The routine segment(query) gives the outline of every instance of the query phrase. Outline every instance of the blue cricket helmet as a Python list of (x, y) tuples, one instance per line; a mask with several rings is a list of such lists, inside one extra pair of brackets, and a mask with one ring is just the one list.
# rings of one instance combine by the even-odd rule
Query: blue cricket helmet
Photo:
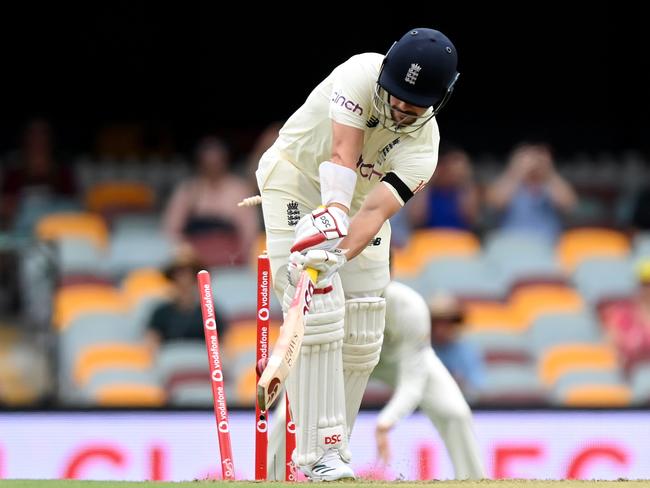
[(403, 101), (416, 106), (433, 108), (433, 115), (437, 114), (450, 97), (459, 74), (457, 70), (457, 51), (452, 42), (441, 32), (427, 28), (415, 28), (406, 33), (401, 39), (394, 43), (385, 56), (379, 76), (378, 83), (385, 91)]

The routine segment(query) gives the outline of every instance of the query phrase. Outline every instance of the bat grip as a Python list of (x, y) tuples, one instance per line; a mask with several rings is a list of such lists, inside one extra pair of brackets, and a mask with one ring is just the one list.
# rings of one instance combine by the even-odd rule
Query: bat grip
[(318, 270), (317, 270), (313, 268), (307, 267), (305, 270), (313, 283), (315, 284), (317, 280), (318, 276)]

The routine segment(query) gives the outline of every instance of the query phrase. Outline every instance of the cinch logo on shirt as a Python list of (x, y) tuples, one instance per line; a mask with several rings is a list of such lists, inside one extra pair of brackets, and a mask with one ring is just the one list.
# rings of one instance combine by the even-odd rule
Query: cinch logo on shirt
[(363, 110), (361, 106), (357, 103), (351, 100), (348, 100), (345, 96), (341, 95), (337, 92), (334, 92), (333, 96), (331, 100), (332, 102), (341, 106), (361, 116), (363, 115)]
[(375, 167), (375, 163), (365, 163), (361, 156), (357, 162), (357, 166), (360, 176), (366, 179), (371, 180), (373, 176), (377, 176), (379, 178), (383, 178), (384, 174), (374, 169)]

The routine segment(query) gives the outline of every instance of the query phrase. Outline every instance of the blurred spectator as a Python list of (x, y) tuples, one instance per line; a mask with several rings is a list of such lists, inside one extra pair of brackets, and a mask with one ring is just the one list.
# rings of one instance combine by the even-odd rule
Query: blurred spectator
[(632, 300), (615, 303), (606, 308), (602, 314), (605, 329), (610, 339), (618, 349), (623, 366), (628, 369), (637, 361), (650, 361), (650, 260), (642, 260), (637, 268), (638, 290)]
[(440, 227), (469, 230), (473, 230), (476, 224), (479, 213), (479, 196), (478, 187), (475, 182), (470, 157), (464, 150), (456, 147), (449, 147), (441, 151), (438, 163), (430, 184), (413, 198), (408, 208), (409, 219), (415, 227)]
[(283, 121), (275, 121), (268, 125), (261, 133), (256, 140), (252, 149), (247, 156), (247, 160), (245, 165), (246, 177), (249, 181), (252, 188), (257, 188), (257, 181), (255, 175), (259, 162), (259, 161), (266, 150), (270, 148), (278, 137), (279, 131), (283, 125)]
[[(76, 191), (74, 176), (70, 168), (64, 165), (59, 164), (54, 155), (51, 128), (48, 122), (42, 119), (34, 119), (28, 123), (22, 136), (21, 146), (13, 162), (12, 166), (8, 168), (2, 178), (2, 185), (0, 191), (0, 226), (5, 229), (11, 227), (16, 228), (20, 223), (20, 214), (38, 216), (36, 211), (27, 211), (37, 207), (42, 210), (51, 209), (52, 204), (60, 197), (70, 198), (75, 197)], [(31, 227), (34, 222), (30, 221), (19, 227)]]
[[(223, 254), (234, 253), (238, 255), (232, 261), (246, 262), (249, 258), (259, 229), (256, 208), (237, 208), (238, 201), (253, 194), (248, 184), (241, 178), (229, 172), (229, 151), (223, 142), (213, 137), (206, 137), (200, 143), (196, 151), (197, 175), (179, 184), (173, 194), (163, 216), (164, 231), (175, 241), (187, 240), (193, 243), (202, 260), (208, 265), (221, 264), (218, 260)], [(209, 234), (218, 234), (235, 237), (235, 241), (226, 248), (211, 240), (207, 246), (198, 244), (204, 241), (194, 239)]]
[(479, 351), (468, 342), (464, 341), (461, 336), (464, 313), (462, 307), (456, 298), (448, 294), (440, 292), (434, 295), (429, 301), (429, 307), (431, 318), (431, 337), (432, 345), (436, 354), (455, 379), (466, 396), (470, 399), (481, 393), (484, 383), (484, 366)]
[(575, 192), (569, 183), (556, 171), (550, 146), (544, 143), (524, 143), (517, 146), (512, 152), (508, 168), (487, 190), (487, 203), (500, 213), (502, 229), (506, 230), (530, 232), (554, 241), (562, 230), (562, 215), (568, 213), (576, 206), (577, 200)]
[[(200, 301), (196, 278), (196, 274), (203, 268), (191, 246), (182, 244), (177, 252), (175, 258), (164, 270), (164, 274), (172, 283), (171, 297), (170, 301), (162, 303), (155, 308), (150, 319), (146, 336), (146, 341), (152, 352), (156, 353), (161, 343), (173, 340), (204, 340), (203, 324)], [(215, 306), (215, 315), (219, 337), (222, 338), (227, 329), (227, 324)]]

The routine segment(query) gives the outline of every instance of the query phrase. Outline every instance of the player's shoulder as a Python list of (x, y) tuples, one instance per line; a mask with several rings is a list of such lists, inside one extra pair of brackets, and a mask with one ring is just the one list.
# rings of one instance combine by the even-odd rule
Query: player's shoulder
[(356, 54), (350, 57), (340, 65), (341, 67), (354, 68), (360, 70), (379, 74), (378, 73), (384, 58), (384, 55), (377, 53), (368, 52)]

